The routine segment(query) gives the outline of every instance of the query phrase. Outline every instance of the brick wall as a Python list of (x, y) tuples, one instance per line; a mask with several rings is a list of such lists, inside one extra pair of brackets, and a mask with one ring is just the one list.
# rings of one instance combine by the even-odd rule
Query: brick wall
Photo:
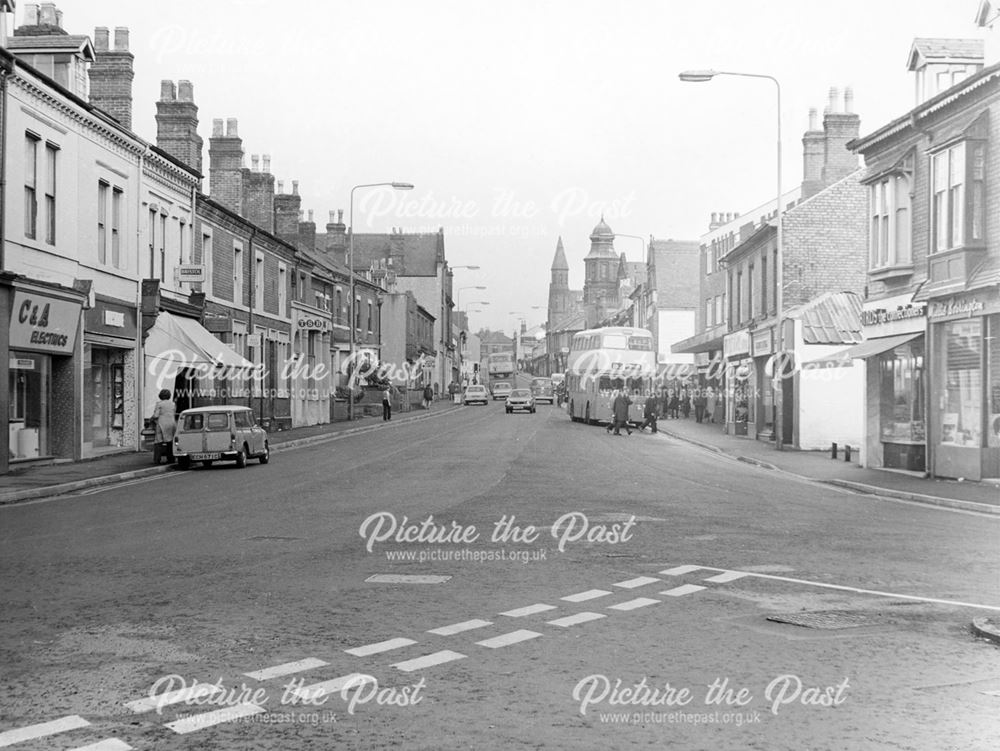
[(212, 198), (237, 213), (242, 212), (243, 190), (243, 155), (242, 140), (237, 136), (237, 119), (229, 119), (223, 133), (223, 121), (216, 118), (213, 122), (213, 132), (209, 142), (210, 172), (209, 191)]
[(160, 100), (156, 104), (157, 146), (196, 171), (201, 172), (203, 140), (197, 133), (198, 121), (198, 109), (193, 100), (193, 88), (190, 81), (182, 80), (176, 85), (171, 80), (163, 80), (161, 84)]
[(109, 49), (107, 29), (95, 29), (95, 60), (89, 67), (90, 102), (112, 116), (126, 128), (132, 130), (132, 84), (134, 75), (133, 68), (134, 57), (128, 50), (129, 33), (127, 28), (119, 27), (115, 29), (115, 49)]

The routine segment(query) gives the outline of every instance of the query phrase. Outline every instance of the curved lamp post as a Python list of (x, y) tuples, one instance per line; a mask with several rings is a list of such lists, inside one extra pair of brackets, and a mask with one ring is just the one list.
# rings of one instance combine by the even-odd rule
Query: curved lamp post
[(775, 302), (777, 313), (777, 332), (772, 370), (774, 389), (775, 409), (774, 428), (776, 449), (783, 450), (783, 427), (784, 406), (783, 383), (785, 367), (783, 325), (783, 222), (781, 125), (781, 87), (779, 81), (771, 75), (728, 71), (702, 70), (690, 70), (679, 73), (679, 79), (684, 82), (707, 82), (718, 76), (732, 76), (763, 79), (771, 81), (776, 86), (776, 180), (777, 184), (776, 211), (776, 249), (777, 259), (775, 271)]

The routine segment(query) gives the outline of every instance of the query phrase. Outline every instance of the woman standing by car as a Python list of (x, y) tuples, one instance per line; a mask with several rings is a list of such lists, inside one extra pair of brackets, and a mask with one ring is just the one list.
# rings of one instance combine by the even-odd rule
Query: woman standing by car
[[(161, 451), (165, 451), (168, 463), (173, 463), (172, 443), (176, 430), (176, 407), (171, 398), (171, 391), (164, 389), (158, 393), (159, 400), (153, 410), (152, 418), (155, 423), (155, 442), (161, 446)], [(159, 464), (159, 456), (157, 455), (156, 459)]]

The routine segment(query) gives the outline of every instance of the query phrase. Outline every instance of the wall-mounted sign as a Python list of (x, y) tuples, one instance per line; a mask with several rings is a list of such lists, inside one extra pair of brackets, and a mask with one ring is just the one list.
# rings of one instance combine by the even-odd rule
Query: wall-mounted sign
[(12, 370), (35, 370), (35, 361), (32, 359), (11, 357), (9, 360), (9, 368)]
[(205, 280), (205, 266), (201, 264), (182, 264), (177, 267), (177, 277), (178, 281), (186, 283), (203, 283)]
[(262, 334), (248, 334), (246, 337), (246, 346), (254, 348), (260, 348), (262, 345)]
[(977, 298), (959, 298), (953, 297), (940, 301), (933, 301), (929, 303), (928, 312), (929, 317), (937, 318), (941, 317), (960, 316), (971, 317), (984, 311), (985, 303)]
[(332, 325), (330, 319), (316, 316), (306, 316), (298, 317), (296, 325), (299, 330), (308, 331), (329, 331)]
[(751, 346), (750, 332), (746, 329), (726, 334), (723, 340), (723, 353), (726, 358), (736, 356), (749, 354)]
[(752, 351), (752, 356), (756, 357), (770, 355), (773, 351), (773, 339), (772, 335), (773, 331), (769, 329), (754, 332), (751, 337)]
[(123, 312), (120, 311), (104, 310), (104, 325), (119, 328), (123, 328), (125, 325), (125, 316)]
[(38, 351), (53, 354), (73, 354), (82, 307), (81, 303), (46, 296), (39, 293), (17, 290), (15, 293), (9, 331), (11, 349), (21, 349)]
[(926, 315), (927, 307), (925, 303), (909, 303), (904, 306), (899, 306), (894, 309), (880, 307), (863, 310), (861, 314), (862, 325), (869, 327), (882, 326), (901, 321), (917, 318), (922, 318)]

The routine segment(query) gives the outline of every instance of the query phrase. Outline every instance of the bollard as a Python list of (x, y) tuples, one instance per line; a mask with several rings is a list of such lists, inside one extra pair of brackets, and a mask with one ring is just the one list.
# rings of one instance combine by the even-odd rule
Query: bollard
[(832, 442), (831, 458), (835, 460), (838, 458), (838, 445), (836, 442)]
[(844, 450), (844, 462), (851, 462), (851, 449), (850, 445), (845, 445)]

